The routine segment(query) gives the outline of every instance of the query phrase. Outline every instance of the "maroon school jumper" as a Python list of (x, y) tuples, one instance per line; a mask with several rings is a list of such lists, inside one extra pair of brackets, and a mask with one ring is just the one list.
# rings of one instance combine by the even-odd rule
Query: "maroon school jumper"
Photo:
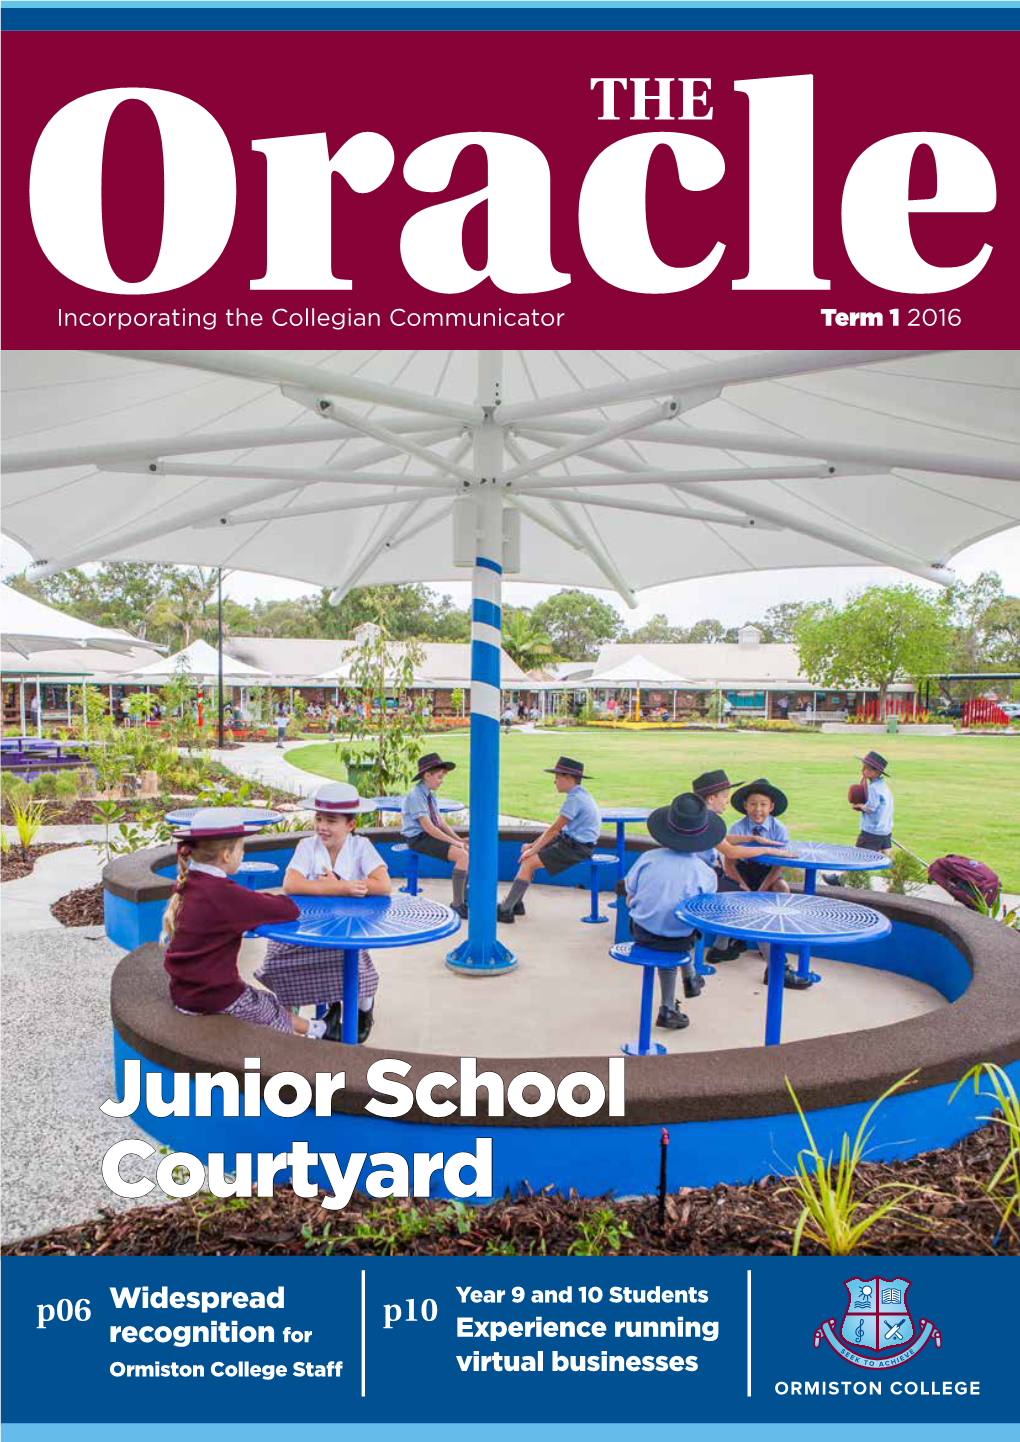
[(164, 966), (170, 977), (170, 996), (175, 1005), (185, 1011), (204, 1014), (222, 1013), (232, 1007), (247, 989), (236, 965), (243, 933), (262, 925), (296, 920), (301, 913), (292, 898), (247, 889), (227, 878), (189, 870), (174, 934), (166, 950)]

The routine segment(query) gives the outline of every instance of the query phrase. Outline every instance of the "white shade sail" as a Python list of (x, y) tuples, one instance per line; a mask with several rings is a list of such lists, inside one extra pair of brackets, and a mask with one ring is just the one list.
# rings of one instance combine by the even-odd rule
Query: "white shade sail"
[[(219, 673), (218, 652), (201, 638), (174, 655), (157, 661), (123, 677), (124, 681), (136, 684), (165, 684), (182, 673), (196, 682), (217, 681)], [(266, 672), (223, 653), (223, 680), (232, 684), (261, 684), (269, 679)]]
[(110, 652), (128, 654), (135, 648), (157, 649), (153, 643), (137, 639), (120, 629), (97, 626), (51, 607), (9, 586), (3, 586), (0, 598), (0, 647), (24, 656), (48, 650), (64, 651), (88, 648)]
[[(1020, 523), (1020, 370), (1016, 352), (857, 352), (530, 351), (504, 353), (499, 407), (503, 498), (521, 517), (521, 580), (612, 589), (631, 604), (638, 590), (692, 577), (792, 567), (881, 566), (944, 582), (952, 555), (976, 540)], [(477, 353), (468, 351), (364, 352), (11, 352), (4, 366), (4, 530), (51, 571), (101, 557), (227, 566), (330, 586), (337, 595), (364, 583), (455, 578), (452, 504), (474, 480), (469, 447), (477, 405)]]
[(644, 655), (638, 654), (602, 671), (595, 671), (590, 678), (579, 684), (587, 689), (641, 686), (673, 688), (697, 687), (698, 683), (671, 672), (656, 662), (648, 660)]

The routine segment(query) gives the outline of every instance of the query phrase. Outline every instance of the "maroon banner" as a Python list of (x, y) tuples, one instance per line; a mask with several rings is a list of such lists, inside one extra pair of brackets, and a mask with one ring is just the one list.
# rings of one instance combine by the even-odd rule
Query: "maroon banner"
[(7, 34), (4, 38), (4, 345), (9, 348), (130, 346), (239, 348), (444, 347), (492, 343), (552, 347), (857, 348), (864, 328), (870, 345), (992, 347), (1015, 345), (1017, 216), (1014, 35), (913, 33), (578, 34), (449, 34)]

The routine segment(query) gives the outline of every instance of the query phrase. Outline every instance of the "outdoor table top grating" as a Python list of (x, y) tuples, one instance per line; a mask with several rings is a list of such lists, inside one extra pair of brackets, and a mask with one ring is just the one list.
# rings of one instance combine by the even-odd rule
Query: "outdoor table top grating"
[(874, 940), (888, 934), (892, 927), (887, 918), (874, 909), (831, 896), (810, 896), (794, 893), (730, 893), (703, 895), (689, 899), (676, 909), (676, 916), (709, 933), (793, 947), (831, 943), (847, 945)]
[(301, 914), (298, 920), (288, 923), (271, 924), (258, 928), (255, 934), (276, 941), (299, 946), (348, 950), (371, 946), (376, 949), (428, 943), (450, 936), (459, 929), (460, 919), (450, 908), (421, 896), (413, 897), (399, 893), (394, 896), (295, 898)]
[[(272, 809), (251, 807), (235, 808), (242, 812), (245, 829), (252, 832), (284, 820), (282, 814)], [(207, 808), (193, 807), (186, 807), (167, 813), (165, 821), (172, 826), (186, 825), (198, 811)]]
[(887, 868), (892, 862), (881, 852), (872, 851), (862, 847), (842, 845), (824, 842), (792, 841), (783, 852), (773, 853), (762, 848), (761, 859), (779, 866), (797, 867), (806, 870), (830, 869), (839, 871), (878, 870)]
[(621, 824), (645, 821), (651, 814), (652, 808), (636, 806), (612, 806), (601, 808), (602, 821)]
[(281, 868), (278, 864), (266, 861), (252, 860), (244, 860), (238, 868), (238, 872), (242, 872), (248, 874), (265, 874), (278, 872)]
[[(378, 811), (402, 811), (404, 800), (404, 796), (384, 796), (382, 797), (366, 798), (368, 804)], [(467, 811), (468, 807), (466, 803), (443, 797), (436, 797), (437, 808), (441, 812)]]

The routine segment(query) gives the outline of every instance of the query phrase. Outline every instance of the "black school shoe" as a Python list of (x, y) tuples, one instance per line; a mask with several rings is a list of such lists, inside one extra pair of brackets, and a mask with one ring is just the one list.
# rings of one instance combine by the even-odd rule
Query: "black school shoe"
[(466, 903), (452, 905), (451, 909), (462, 919), (468, 919), (468, 907)]
[[(784, 975), (784, 989), (803, 990), (810, 988), (813, 984), (809, 978), (801, 976), (787, 964)], [(769, 971), (767, 966), (763, 976), (763, 982), (767, 985), (769, 977)]]
[(692, 977), (683, 976), (683, 992), (686, 999), (693, 999), (700, 995), (705, 986), (704, 978), (696, 974)]
[(516, 902), (513, 908), (513, 912), (514, 916), (522, 916), (526, 915), (525, 907), (522, 900)]
[(655, 1025), (659, 1028), (671, 1030), (681, 1030), (689, 1026), (689, 1018), (682, 1012), (677, 1009), (669, 1009), (664, 1006), (660, 1006)]
[(498, 922), (506, 924), (513, 924), (515, 919), (515, 909), (508, 908), (500, 904), (497, 908), (497, 918)]
[(358, 1042), (360, 1045), (366, 1041), (372, 1030), (374, 1019), (374, 1007), (367, 1011), (358, 1010), (358, 1032), (357, 1036)]
[(708, 949), (705, 955), (705, 961), (709, 963), (718, 963), (736, 959), (746, 948), (746, 944), (736, 939), (729, 939), (725, 946), (714, 945)]
[(324, 1020), (326, 1024), (325, 1039), (336, 1042), (341, 1042), (342, 1010), (342, 1003), (336, 1002), (328, 1007)]

